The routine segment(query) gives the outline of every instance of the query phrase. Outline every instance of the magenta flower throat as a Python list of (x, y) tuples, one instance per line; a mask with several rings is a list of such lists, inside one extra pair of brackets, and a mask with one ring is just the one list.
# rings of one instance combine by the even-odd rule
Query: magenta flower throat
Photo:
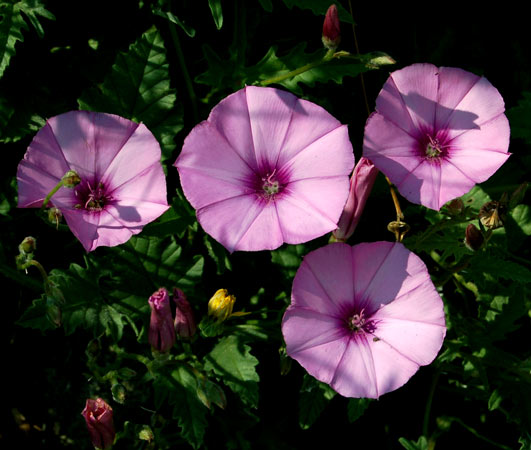
[(376, 112), (369, 117), (365, 129), (363, 154), (396, 185), (401, 194), (410, 201), (437, 210), (447, 202), (466, 193), (476, 184), (487, 180), (508, 158), (509, 136), (510, 132), (503, 99), (497, 89), (486, 79), (460, 69), (443, 67), (438, 68), (430, 64), (415, 64), (391, 73), (376, 101)]
[(446, 332), (443, 304), (431, 281), (425, 265), (418, 257), (399, 243), (375, 242), (351, 246), (341, 243), (332, 244), (309, 253), (304, 259), (294, 279), (291, 304), (286, 311), (282, 321), (282, 328), (288, 355), (295, 359), (314, 377), (326, 383), (343, 396), (359, 398), (376, 398), (405, 384), (420, 366), (431, 363), (440, 349)]
[(196, 126), (186, 138), (181, 154), (175, 164), (179, 172), (182, 186), (185, 195), (197, 212), (198, 220), (204, 230), (229, 250), (272, 250), (285, 243), (297, 244), (311, 240), (335, 229), (348, 195), (349, 187), (349, 176), (354, 164), (354, 158), (346, 127), (319, 106), (278, 89), (249, 86), (223, 99), (211, 112), (209, 118)]
[(46, 124), (35, 136), (18, 168), (17, 176), (19, 197), (19, 207), (40, 207), (48, 194), (67, 172), (74, 171), (80, 178), (79, 184), (73, 189), (62, 187), (54, 194), (47, 206), (54, 206), (60, 210), (74, 235), (79, 239), (86, 250), (91, 251), (100, 246), (115, 246), (127, 241), (131, 236), (140, 232), (144, 225), (154, 220), (168, 209), (165, 178), (160, 161), (160, 147), (154, 136), (146, 127), (115, 115), (82, 111), (72, 111), (49, 119)]

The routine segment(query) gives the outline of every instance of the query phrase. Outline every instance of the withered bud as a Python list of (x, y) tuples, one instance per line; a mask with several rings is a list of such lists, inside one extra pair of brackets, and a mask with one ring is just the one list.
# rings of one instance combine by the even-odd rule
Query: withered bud
[(506, 204), (499, 201), (491, 201), (484, 204), (480, 209), (478, 216), (482, 224), (485, 228), (494, 230), (503, 226), (503, 223), (506, 215), (507, 209)]
[(49, 222), (54, 223), (58, 226), (61, 221), (62, 221), (63, 215), (59, 209), (55, 207), (52, 207), (48, 209), (48, 218)]

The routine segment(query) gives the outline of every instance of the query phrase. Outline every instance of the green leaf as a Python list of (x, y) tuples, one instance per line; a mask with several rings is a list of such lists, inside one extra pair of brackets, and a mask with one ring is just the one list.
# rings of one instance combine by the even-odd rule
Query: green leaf
[(510, 213), (510, 214), (523, 233), (527, 236), (531, 236), (531, 207), (528, 205), (520, 204), (515, 207)]
[(221, 6), (221, 0), (208, 0), (209, 6), (211, 10), (214, 21), (216, 26), (218, 30), (222, 28), (223, 22), (223, 18)]
[(283, 246), (278, 249), (271, 252), (271, 259), (273, 263), (282, 267), (288, 278), (293, 278), (302, 261), (302, 257), (309, 251), (304, 244), (299, 244), (297, 245), (287, 245)]
[(157, 375), (154, 381), (153, 385), (155, 392), (155, 404), (159, 409), (164, 399), (168, 398), (170, 404), (174, 406), (173, 411), (173, 417), (177, 419), (178, 424), (181, 428), (181, 434), (190, 444), (194, 448), (200, 448), (202, 445), (207, 424), (206, 414), (208, 410), (200, 401), (197, 394), (198, 382), (191, 369), (184, 365), (180, 364), (175, 368), (167, 370)]
[(531, 92), (523, 92), (523, 98), (518, 102), (518, 106), (514, 107), (507, 111), (507, 115), (509, 119), (511, 127), (511, 137), (521, 138), (525, 140), (526, 143), (531, 145), (531, 130), (529, 126), (531, 122)]
[(23, 41), (22, 29), (29, 29), (20, 14), (20, 4), (0, 3), (0, 77), (2, 77), (5, 70), (9, 63), (11, 58), (15, 53), (15, 45), (17, 41)]
[(307, 374), (304, 374), (303, 383), (301, 388), (299, 400), (299, 426), (303, 429), (308, 429), (317, 420), (328, 403), (336, 394), (336, 392), (326, 384), (319, 381)]
[(56, 328), (56, 327), (48, 317), (47, 312), (46, 296), (43, 294), (41, 298), (35, 299), (30, 307), (27, 308), (17, 322), (17, 325), (28, 328), (38, 329), (42, 331), (52, 330)]
[(503, 397), (499, 391), (499, 390), (495, 389), (489, 398), (488, 403), (488, 407), (489, 411), (492, 411), (498, 408), (501, 403), (503, 399)]
[(410, 450), (428, 450), (428, 442), (426, 438), (427, 437), (421, 436), (418, 440), (417, 442), (412, 441), (404, 438), (399, 438), (399, 442), (405, 449)]
[(351, 423), (355, 421), (363, 415), (370, 404), (372, 400), (365, 398), (350, 398), (347, 407), (347, 411), (349, 422)]
[(272, 4), (271, 0), (259, 0), (260, 4), (261, 4), (262, 8), (268, 12), (272, 12), (273, 7)]
[[(101, 249), (97, 258), (92, 255), (86, 257), (86, 268), (72, 263), (67, 271), (51, 270), (50, 280), (56, 284), (62, 293), (65, 301), (61, 307), (63, 324), (66, 335), (71, 334), (78, 328), (92, 330), (95, 336), (105, 332), (117, 342), (121, 339), (125, 325), (129, 323), (137, 337), (140, 333), (135, 322), (145, 322), (149, 316), (148, 298), (158, 287), (165, 286), (170, 289), (174, 286), (179, 286), (185, 290), (193, 288), (198, 282), (202, 274), (204, 260), (201, 256), (181, 258), (182, 250), (171, 238), (142, 237), (134, 236), (124, 245), (109, 249)], [(22, 326), (33, 326), (26, 320), (31, 318), (33, 324), (40, 313), (44, 320), (42, 304), (36, 302), (22, 318), (27, 324)]]
[(477, 273), (490, 274), (496, 279), (501, 278), (523, 283), (531, 283), (531, 271), (525, 267), (512, 261), (505, 259), (501, 253), (497, 252), (481, 252), (480, 254), (476, 254), (471, 261), (470, 266), (471, 266), (470, 270)]
[(128, 52), (119, 54), (110, 73), (101, 85), (89, 89), (82, 94), (78, 102), (80, 109), (113, 113), (140, 123), (145, 123), (159, 141), (162, 148), (162, 160), (169, 158), (176, 146), (173, 138), (183, 127), (181, 108), (176, 106), (176, 97), (175, 90), (170, 87), (170, 76), (164, 43), (160, 34), (156, 29), (152, 28), (130, 46)]
[[(333, 2), (334, 1), (328, 0), (283, 0), (286, 6), (291, 9), (295, 6), (301, 9), (305, 9), (310, 10), (316, 15), (324, 17), (328, 9)], [(336, 2), (336, 7), (337, 5), (339, 20), (350, 23), (354, 23), (351, 15), (346, 9)]]
[(24, 0), (18, 3), (22, 12), (27, 16), (30, 22), (37, 32), (37, 33), (41, 39), (44, 35), (44, 30), (37, 16), (40, 16), (50, 20), (55, 20), (55, 16), (50, 12), (46, 10), (39, 0)]
[(195, 29), (184, 22), (172, 13), (168, 11), (164, 11), (160, 8), (156, 8), (152, 6), (152, 12), (156, 15), (160, 16), (179, 26), (188, 36), (193, 38), (195, 35)]
[(28, 18), (40, 37), (43, 37), (44, 31), (37, 17), (39, 15), (48, 19), (54, 20), (55, 18), (50, 12), (46, 10), (38, 0), (25, 0), (14, 3), (0, 2), (0, 78), (1, 78), (12, 57), (15, 53), (15, 45), (17, 41), (23, 41), (22, 29), (27, 31), (28, 27), (21, 14), (22, 11)]
[(254, 408), (258, 407), (258, 385), (259, 377), (255, 368), (259, 361), (250, 354), (250, 346), (241, 343), (236, 336), (228, 336), (221, 339), (211, 352), (205, 356), (205, 370), (211, 370), (237, 395), (238, 395), (245, 404)]
[(326, 83), (332, 81), (338, 84), (342, 83), (345, 76), (353, 77), (386, 64), (393, 64), (394, 60), (387, 55), (380, 52), (371, 53), (357, 56), (345, 53), (338, 53), (339, 56), (322, 63), (326, 50), (321, 49), (311, 53), (305, 53), (307, 42), (302, 42), (297, 45), (285, 56), (277, 56), (275, 47), (271, 47), (267, 54), (254, 66), (244, 70), (247, 84), (280, 78), (291, 72), (310, 65), (308, 69), (291, 77), (278, 81), (278, 83), (296, 93), (302, 93), (299, 82), (312, 87), (317, 83)]
[(62, 320), (66, 335), (72, 334), (79, 327), (92, 330), (95, 336), (104, 332), (113, 338), (115, 342), (121, 339), (124, 325), (122, 315), (114, 307), (99, 286), (99, 279), (106, 273), (93, 265), (84, 268), (76, 264), (71, 264), (68, 271), (52, 270), (50, 278), (60, 289), (65, 299), (65, 303), (62, 308)]
[[(209, 85), (217, 89), (224, 89), (227, 85), (240, 86), (259, 83), (268, 80), (268, 84), (277, 83), (298, 94), (302, 94), (302, 88), (298, 85), (302, 83), (312, 87), (317, 83), (326, 83), (331, 81), (341, 84), (344, 77), (349, 76), (354, 77), (362, 73), (394, 62), (389, 56), (381, 52), (377, 52), (356, 56), (344, 52), (330, 60), (323, 61), (326, 51), (321, 49), (309, 54), (305, 52), (307, 43), (303, 42), (295, 46), (286, 56), (277, 56), (275, 47), (271, 47), (264, 57), (254, 66), (246, 67), (236, 64), (235, 55), (231, 55), (228, 60), (224, 60), (207, 45), (203, 45), (203, 52), (209, 67), (207, 71), (197, 76), (196, 82)], [(294, 70), (298, 72), (292, 76), (287, 78), (282, 78)]]

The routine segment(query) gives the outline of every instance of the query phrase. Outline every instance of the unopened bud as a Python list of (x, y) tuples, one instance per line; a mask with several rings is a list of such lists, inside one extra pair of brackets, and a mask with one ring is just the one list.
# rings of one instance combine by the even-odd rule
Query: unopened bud
[(286, 347), (284, 346), (279, 349), (280, 365), (280, 374), (284, 376), (285, 375), (286, 375), (290, 372), (292, 364), (292, 358), (290, 358), (287, 354)]
[(112, 384), (111, 391), (113, 398), (113, 400), (117, 402), (118, 403), (123, 404), (125, 403), (126, 395), (126, 390), (124, 386), (121, 384), (117, 383), (113, 385)]
[(153, 294), (152, 294), (148, 301), (151, 308), (151, 315), (148, 336), (149, 342), (154, 349), (160, 352), (164, 352), (168, 351), (173, 347), (176, 338), (172, 315), (170, 307), (169, 294), (165, 288), (161, 288)]
[(99, 398), (95, 399), (87, 399), (85, 408), (81, 413), (85, 419), (86, 424), (88, 429), (93, 446), (97, 449), (101, 449), (106, 450), (111, 448), (114, 442), (115, 436), (115, 430), (113, 422), (113, 410), (103, 399)]
[(193, 312), (184, 292), (180, 289), (174, 287), (174, 294), (173, 299), (176, 305), (176, 311), (174, 323), (176, 335), (182, 338), (187, 339), (192, 338), (196, 332), (196, 324)]
[(340, 24), (338, 16), (338, 11), (336, 5), (332, 4), (327, 10), (323, 25), (322, 41), (324, 46), (329, 50), (335, 50), (338, 46), (341, 40)]
[(350, 186), (349, 195), (343, 211), (338, 223), (338, 228), (333, 233), (334, 238), (339, 241), (346, 241), (353, 233), (360, 219), (367, 200), (370, 194), (377, 176), (379, 172), (372, 162), (363, 156), (356, 165), (350, 179)]
[(456, 198), (446, 204), (446, 208), (448, 213), (452, 216), (458, 216), (464, 211), (465, 207), (464, 203), (461, 198)]
[(139, 439), (142, 440), (146, 441), (151, 442), (154, 440), (154, 434), (151, 428), (147, 425), (143, 425), (142, 429), (138, 434)]
[(48, 296), (46, 303), (46, 314), (48, 318), (56, 327), (60, 327), (62, 324), (62, 312), (60, 306), (54, 297)]
[(208, 306), (208, 315), (214, 318), (219, 322), (223, 322), (229, 317), (231, 316), (234, 304), (236, 299), (234, 295), (229, 295), (227, 289), (219, 289), (209, 301)]
[(479, 218), (483, 226), (488, 229), (496, 229), (502, 227), (504, 221), (507, 208), (505, 203), (497, 201), (491, 201), (484, 204), (480, 209), (479, 214)]
[(81, 179), (79, 175), (75, 171), (71, 170), (68, 170), (62, 178), (63, 186), (72, 189), (78, 185), (81, 181)]
[(30, 254), (34, 252), (36, 248), (36, 239), (30, 236), (27, 236), (19, 245), (19, 251), (20, 253), (25, 255)]
[(473, 224), (469, 224), (466, 229), (464, 242), (467, 248), (472, 251), (476, 251), (480, 249), (484, 241), (484, 237), (480, 230)]

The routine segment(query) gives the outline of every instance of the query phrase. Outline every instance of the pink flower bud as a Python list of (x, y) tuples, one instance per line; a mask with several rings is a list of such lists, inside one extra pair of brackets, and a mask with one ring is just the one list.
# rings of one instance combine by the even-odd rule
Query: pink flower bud
[(85, 408), (81, 413), (85, 419), (92, 443), (96, 449), (101, 449), (106, 450), (112, 447), (115, 437), (115, 431), (113, 421), (113, 410), (102, 398), (95, 399), (87, 399)]
[(176, 339), (168, 292), (166, 288), (161, 288), (153, 294), (152, 294), (148, 301), (151, 308), (151, 316), (148, 337), (149, 342), (154, 349), (160, 352), (165, 352), (170, 350), (174, 344)]
[(327, 49), (331, 50), (335, 50), (339, 44), (341, 40), (340, 28), (340, 24), (338, 16), (338, 11), (336, 6), (337, 5), (333, 4), (328, 8), (323, 25), (323, 29), (322, 40), (323, 44)]
[(332, 234), (337, 240), (346, 241), (353, 233), (359, 221), (368, 197), (369, 196), (377, 176), (378, 170), (371, 161), (363, 156), (356, 165), (350, 180), (350, 190), (348, 198), (342, 214), (339, 220), (338, 227)]
[(472, 251), (476, 251), (480, 249), (484, 241), (484, 237), (480, 230), (473, 224), (469, 224), (466, 229), (465, 234), (465, 238), (464, 242), (467, 248)]
[(176, 313), (174, 322), (176, 335), (182, 338), (190, 338), (194, 336), (196, 332), (196, 325), (193, 312), (184, 292), (181, 289), (175, 288), (173, 292), (174, 296), (173, 299), (176, 305)]

